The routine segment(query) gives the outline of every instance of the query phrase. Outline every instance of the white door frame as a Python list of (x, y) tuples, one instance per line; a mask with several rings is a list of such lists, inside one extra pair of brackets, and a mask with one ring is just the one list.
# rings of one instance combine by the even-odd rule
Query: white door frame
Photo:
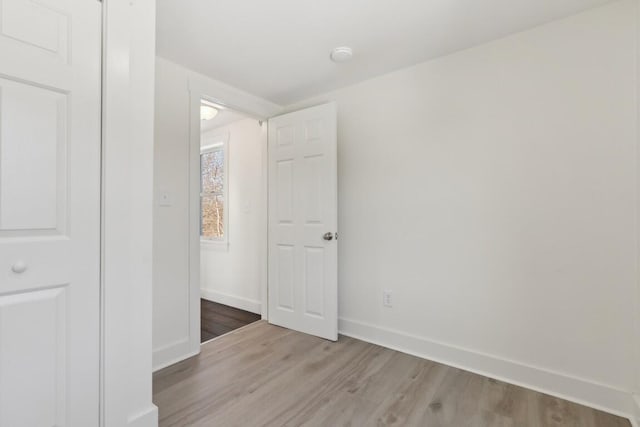
[[(636, 362), (640, 360), (640, 281), (636, 284), (635, 303), (635, 317), (634, 322), (635, 338), (634, 353)], [(634, 410), (635, 420), (631, 420), (633, 425), (640, 425), (640, 363), (636, 363), (635, 382), (635, 389), (632, 395)], [(636, 113), (637, 117), (636, 122), (636, 144), (640, 147), (640, 104), (636, 101)], [(636, 63), (640, 63), (640, 31), (636, 31)], [(636, 99), (640, 99), (640, 68), (636, 67), (636, 72), (637, 76), (636, 81)], [(640, 174), (638, 178), (636, 190), (639, 194), (637, 196), (637, 212), (640, 213)], [(640, 0), (636, 0), (636, 19), (640, 23)], [(637, 165), (640, 165), (640, 151), (638, 151)], [(640, 241), (640, 227), (636, 231)], [(636, 255), (640, 257), (640, 249)], [(636, 220), (640, 223), (640, 217)]]
[(102, 178), (101, 293), (101, 374), (100, 419), (95, 421), (102, 427), (157, 427), (157, 409), (152, 402), (152, 253), (153, 193), (153, 146), (155, 51), (155, 0), (103, 0), (103, 6)]
[[(201, 243), (199, 226), (200, 222), (200, 165), (201, 131), (200, 108), (201, 99), (205, 99), (256, 119), (263, 121), (261, 141), (263, 178), (267, 176), (268, 157), (267, 152), (267, 138), (268, 134), (267, 119), (282, 112), (282, 108), (219, 82), (204, 77), (194, 75), (189, 78), (188, 90), (190, 95), (189, 121), (189, 351), (188, 357), (199, 353), (200, 349), (200, 247)], [(264, 220), (259, 238), (262, 256), (260, 269), (261, 315), (263, 319), (268, 319), (267, 288), (267, 258), (268, 248), (267, 244), (268, 222), (267, 214), (268, 192), (267, 179), (262, 181), (262, 201), (259, 207), (259, 214)]]

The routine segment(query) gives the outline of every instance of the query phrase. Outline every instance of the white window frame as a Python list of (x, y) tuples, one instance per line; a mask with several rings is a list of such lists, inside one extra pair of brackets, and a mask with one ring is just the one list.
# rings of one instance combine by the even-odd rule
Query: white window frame
[[(200, 156), (209, 152), (216, 150), (222, 150), (224, 158), (223, 163), (223, 196), (224, 200), (223, 223), (223, 238), (209, 238), (203, 237), (200, 233), (200, 243), (203, 248), (210, 249), (227, 251), (229, 246), (229, 214), (230, 210), (229, 195), (229, 133), (207, 134), (206, 132), (202, 134)], [(199, 220), (201, 225), (202, 217), (201, 199), (203, 195), (200, 189), (200, 199)], [(202, 171), (200, 166), (199, 173), (201, 183)]]

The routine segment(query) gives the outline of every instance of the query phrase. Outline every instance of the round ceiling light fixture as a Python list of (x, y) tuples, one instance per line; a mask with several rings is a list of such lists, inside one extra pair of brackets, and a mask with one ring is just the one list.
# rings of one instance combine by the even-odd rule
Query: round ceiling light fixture
[(341, 47), (337, 47), (331, 52), (330, 57), (333, 62), (338, 63), (343, 63), (351, 60), (353, 56), (353, 52), (352, 48), (345, 46)]
[(212, 119), (218, 114), (219, 110), (214, 107), (205, 104), (201, 104), (201, 111), (200, 109), (201, 116), (201, 120), (203, 120), (207, 121)]

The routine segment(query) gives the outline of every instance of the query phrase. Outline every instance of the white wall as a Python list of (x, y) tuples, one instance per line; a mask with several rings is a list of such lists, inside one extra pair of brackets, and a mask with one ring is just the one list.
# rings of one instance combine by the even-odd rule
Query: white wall
[[(156, 369), (199, 352), (199, 330), (190, 319), (199, 316), (198, 298), (193, 298), (194, 293), (199, 294), (200, 285), (197, 281), (197, 274), (190, 273), (189, 208), (190, 102), (190, 87), (197, 87), (207, 95), (224, 102), (238, 110), (254, 113), (267, 118), (279, 111), (280, 107), (229, 86), (203, 76), (157, 56), (156, 68), (154, 183), (156, 202), (154, 206), (153, 311), (153, 364)], [(158, 194), (167, 191), (171, 199), (171, 206), (164, 207), (159, 206)]]
[[(156, 194), (156, 202), (154, 206), (153, 311), (153, 332), (154, 366), (158, 365), (158, 352), (164, 351), (170, 353), (160, 359), (174, 358), (188, 350), (189, 332), (188, 241), (188, 181), (189, 97), (187, 78), (183, 69), (161, 60), (157, 58), (156, 66), (154, 177), (154, 187)], [(168, 207), (158, 207), (158, 195), (159, 191), (168, 191), (172, 205)]]
[[(339, 272), (341, 328), (342, 332), (621, 412), (631, 412), (628, 390), (633, 390), (638, 361), (634, 356), (634, 303), (637, 280), (637, 179), (635, 1), (627, 0), (607, 6), (302, 102), (289, 110), (334, 99), (339, 107)], [(393, 291), (393, 309), (382, 307), (382, 290)]]
[(267, 143), (263, 138), (263, 130), (258, 121), (253, 119), (243, 119), (232, 124), (207, 131), (202, 134), (203, 146), (208, 136), (228, 135), (228, 172), (229, 198), (227, 206), (228, 224), (227, 234), (229, 241), (227, 249), (205, 243), (201, 247), (200, 278), (202, 297), (256, 313), (261, 313), (261, 296), (260, 289), (263, 278), (262, 273), (265, 241), (263, 237), (266, 221), (266, 212), (264, 208), (263, 175), (263, 145)]

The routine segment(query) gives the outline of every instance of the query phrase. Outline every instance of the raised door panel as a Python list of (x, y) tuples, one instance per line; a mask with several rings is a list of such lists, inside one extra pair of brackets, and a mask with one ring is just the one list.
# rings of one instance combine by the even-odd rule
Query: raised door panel
[(31, 235), (44, 231), (64, 233), (66, 205), (66, 147), (67, 95), (33, 85), (15, 82), (0, 78), (0, 233), (19, 230), (32, 230)]
[(323, 222), (323, 197), (324, 193), (323, 176), (324, 172), (323, 168), (324, 164), (322, 154), (310, 156), (305, 157), (302, 163), (303, 177), (304, 177), (301, 183), (302, 187), (301, 195), (304, 201), (304, 221), (305, 225), (321, 226)]
[[(86, 68), (81, 72), (73, 73), (75, 65), (86, 66), (86, 54), (78, 49), (78, 37), (85, 37), (80, 43), (86, 43), (84, 47), (95, 40), (94, 31), (99, 30), (99, 25), (90, 14), (95, 14), (96, 8), (94, 4), (80, 6), (79, 0), (0, 0), (0, 77), (33, 84), (67, 93), (74, 92), (74, 87), (80, 79), (92, 79), (94, 70)], [(80, 23), (73, 18), (75, 14), (86, 21)], [(73, 57), (70, 52), (75, 49)]]
[(277, 246), (277, 268), (276, 272), (277, 280), (276, 284), (277, 288), (275, 295), (277, 299), (276, 306), (279, 310), (293, 311), (295, 307), (295, 303), (294, 274), (295, 270), (294, 261), (294, 247), (289, 245), (283, 245), (281, 244)]
[(325, 124), (323, 119), (313, 119), (307, 121), (304, 126), (305, 141), (307, 144), (316, 142), (321, 143), (325, 141), (326, 135), (325, 133), (326, 129)]
[(295, 136), (295, 126), (282, 126), (277, 129), (276, 133), (276, 137), (277, 141), (276, 144), (278, 148), (283, 147), (290, 146), (294, 144)]
[(288, 224), (292, 224), (294, 219), (293, 217), (294, 211), (293, 203), (294, 201), (294, 170), (293, 160), (289, 159), (278, 161), (276, 166), (277, 184), (277, 216), (279, 225)]
[(324, 306), (325, 302), (324, 290), (325, 286), (324, 279), (325, 262), (324, 257), (324, 247), (304, 247), (304, 270), (305, 274), (304, 277), (305, 315), (320, 318), (324, 317), (325, 310)]
[(66, 425), (66, 350), (67, 342), (66, 289), (62, 287), (20, 294), (0, 296), (0, 426), (23, 427), (57, 427)]
[(60, 1), (54, 2), (50, 1), (20, 0), (0, 0), (0, 33), (4, 38), (8, 38), (7, 42), (14, 41), (26, 45), (26, 49), (31, 53), (38, 52), (52, 57), (56, 57), (65, 62), (68, 58), (70, 19), (69, 14), (63, 10), (68, 7), (68, 1)]

